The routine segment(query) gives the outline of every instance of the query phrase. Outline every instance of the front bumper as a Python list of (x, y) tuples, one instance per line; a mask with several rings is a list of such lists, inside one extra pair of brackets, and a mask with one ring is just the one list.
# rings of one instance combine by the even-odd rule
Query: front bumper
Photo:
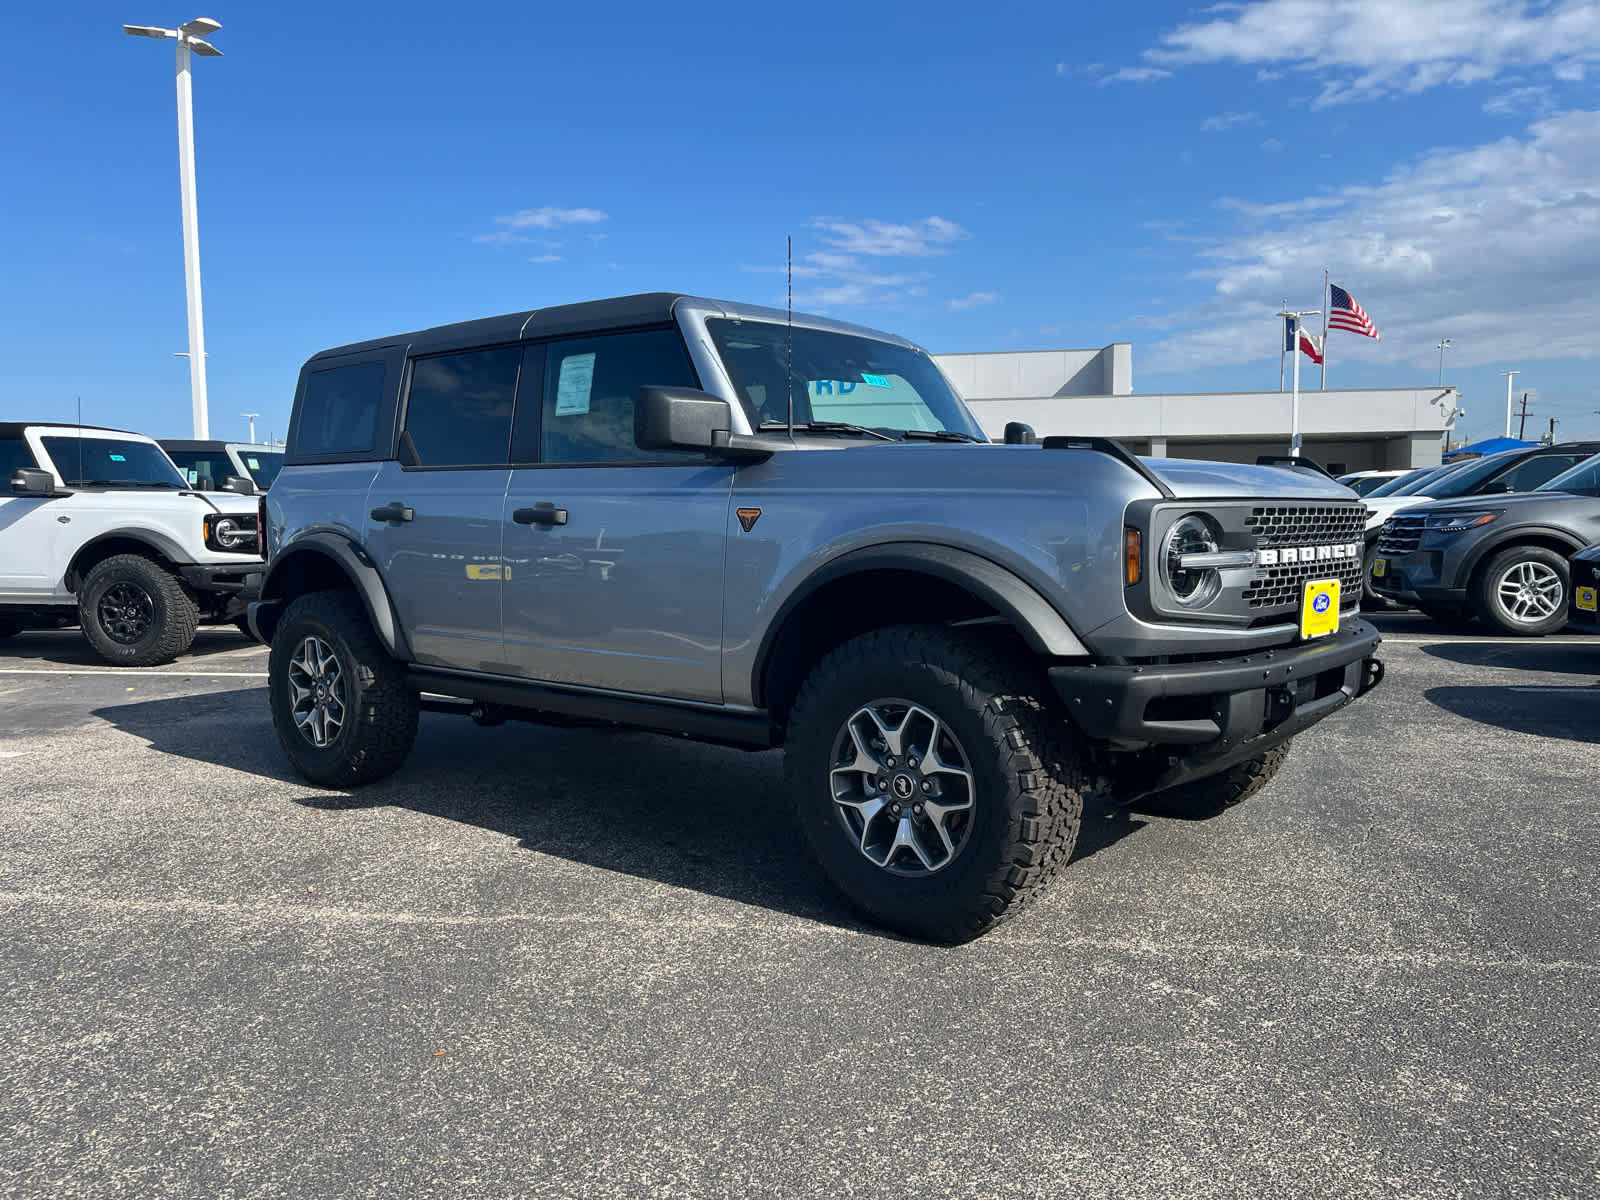
[(1136, 790), (1146, 794), (1215, 772), (1258, 755), (1306, 729), (1379, 684), (1384, 664), (1372, 656), (1382, 638), (1375, 627), (1356, 619), (1325, 639), (1224, 660), (1181, 664), (1058, 666), (1048, 669), (1050, 680), (1079, 728), (1087, 736), (1115, 750), (1139, 751), (1160, 748), (1156, 767)]
[[(1573, 557), (1569, 562), (1571, 578), (1570, 596), (1568, 613), (1570, 626), (1579, 632), (1600, 633), (1600, 592), (1600, 557), (1590, 550)], [(1584, 603), (1591, 607), (1579, 607)]]
[(1467, 600), (1465, 587), (1448, 586), (1444, 573), (1444, 553), (1438, 550), (1420, 549), (1403, 555), (1386, 555), (1380, 550), (1373, 555), (1375, 569), (1377, 559), (1385, 562), (1383, 575), (1369, 574), (1370, 585), (1378, 595), (1411, 606), (1424, 606), (1434, 609), (1461, 609)]

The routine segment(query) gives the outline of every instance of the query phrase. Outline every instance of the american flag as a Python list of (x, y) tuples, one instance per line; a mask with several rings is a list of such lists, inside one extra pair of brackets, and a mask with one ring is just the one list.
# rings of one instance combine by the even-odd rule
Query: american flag
[(1381, 336), (1365, 311), (1346, 290), (1336, 285), (1330, 285), (1330, 302), (1329, 329), (1342, 329), (1354, 332), (1381, 341)]

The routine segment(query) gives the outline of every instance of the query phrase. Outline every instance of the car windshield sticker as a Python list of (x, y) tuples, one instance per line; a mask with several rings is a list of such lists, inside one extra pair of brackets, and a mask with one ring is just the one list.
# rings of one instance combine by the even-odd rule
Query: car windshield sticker
[(873, 387), (888, 388), (892, 386), (888, 379), (882, 376), (862, 372), (862, 379), (866, 384)]
[(120, 454), (113, 453), (109, 455), (110, 461), (121, 463), (126, 462), (125, 456)]
[(244, 461), (248, 469), (253, 471), (260, 469), (260, 463), (258, 459), (253, 457), (246, 457)]
[(555, 411), (557, 415), (585, 414), (589, 412), (595, 360), (595, 353), (572, 355), (562, 360), (558, 381)]

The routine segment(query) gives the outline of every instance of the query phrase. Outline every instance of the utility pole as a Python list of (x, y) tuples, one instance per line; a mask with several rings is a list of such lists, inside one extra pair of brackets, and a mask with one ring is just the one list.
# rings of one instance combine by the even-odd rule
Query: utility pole
[(1528, 405), (1529, 393), (1525, 391), (1521, 401), (1521, 413), (1518, 431), (1518, 436), (1519, 440), (1525, 440), (1525, 427), (1528, 414)]

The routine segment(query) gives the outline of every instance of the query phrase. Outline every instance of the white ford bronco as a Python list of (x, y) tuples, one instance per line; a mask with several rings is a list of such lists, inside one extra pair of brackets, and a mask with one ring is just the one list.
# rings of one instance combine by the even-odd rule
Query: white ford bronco
[(108, 662), (122, 667), (166, 663), (189, 648), (200, 621), (241, 623), (260, 570), (256, 500), (240, 495), (196, 492), (154, 440), (139, 434), (103, 428), (41, 423), (0, 423), (0, 614), (0, 638), (12, 637), (31, 624), (60, 624), (63, 618), (76, 619), (92, 647)]

